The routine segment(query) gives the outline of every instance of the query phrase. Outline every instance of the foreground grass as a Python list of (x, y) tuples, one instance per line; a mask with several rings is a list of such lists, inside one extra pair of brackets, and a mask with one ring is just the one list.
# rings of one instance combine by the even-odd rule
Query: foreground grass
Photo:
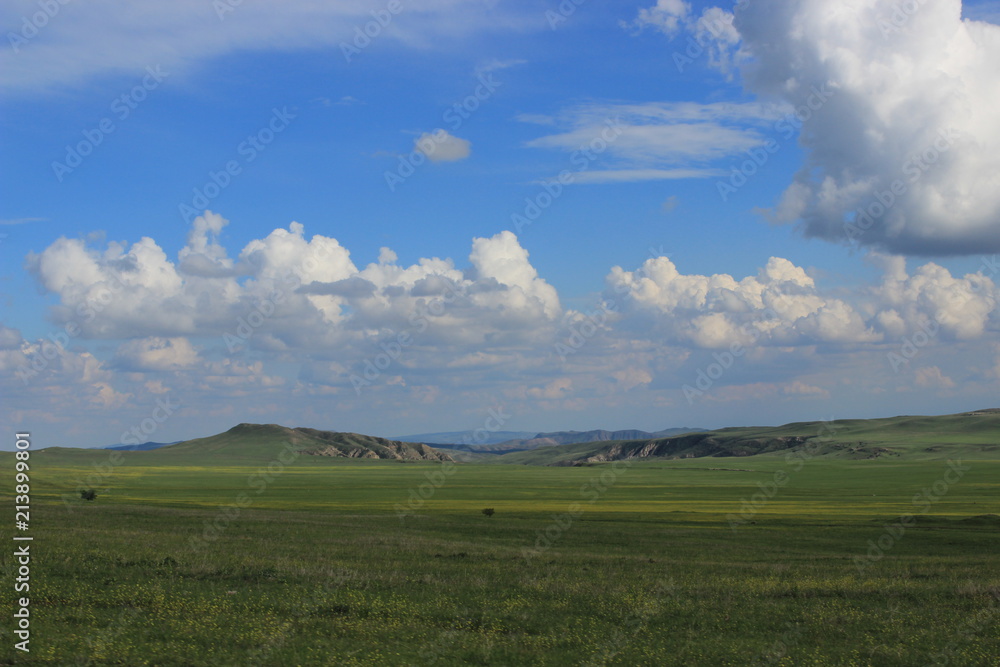
[[(809, 462), (737, 528), (725, 519), (788, 464), (763, 458), (637, 465), (611, 476), (611, 467), (545, 469), (463, 465), (403, 520), (392, 510), (440, 468), (435, 464), (315, 464), (314, 460), (282, 470), (259, 495), (249, 481), (259, 468), (224, 469), (123, 466), (108, 477), (97, 502), (65, 506), (59, 499), (87, 469), (53, 467), (40, 474), (33, 514), (32, 651), (28, 662), (5, 642), (3, 664), (232, 665), (575, 665), (996, 665), (1000, 650), (1000, 544), (996, 520), (970, 517), (998, 512), (999, 463), (978, 461), (923, 513), (911, 497), (943, 478), (943, 463)], [(862, 569), (855, 560), (886, 532), (885, 523), (909, 511), (917, 520)], [(249, 488), (253, 502), (236, 513), (220, 510)], [(576, 501), (583, 511), (568, 525), (565, 515)], [(478, 513), (486, 505), (498, 509), (491, 519)], [(0, 562), (8, 573), (13, 563), (6, 552)]]

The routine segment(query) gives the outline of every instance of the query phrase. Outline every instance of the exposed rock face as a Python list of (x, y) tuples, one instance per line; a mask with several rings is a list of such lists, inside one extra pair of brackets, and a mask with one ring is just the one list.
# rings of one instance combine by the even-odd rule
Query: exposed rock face
[(243, 423), (231, 429), (226, 434), (244, 438), (271, 438), (288, 443), (302, 454), (318, 456), (353, 458), (411, 460), (432, 460), (449, 461), (453, 460), (449, 455), (438, 451), (426, 445), (418, 443), (409, 443), (353, 433), (327, 431), (303, 427), (290, 428), (275, 424), (266, 424), (262, 425)]
[(338, 433), (305, 428), (295, 428), (295, 432), (314, 442), (318, 442), (318, 446), (306, 446), (301, 449), (302, 454), (321, 456), (374, 459), (419, 460), (430, 460), (449, 461), (453, 460), (449, 455), (438, 451), (426, 445), (417, 443), (407, 443), (351, 433)]
[(710, 456), (749, 456), (774, 451), (788, 450), (801, 445), (810, 438), (803, 436), (794, 436), (767, 438), (753, 438), (723, 441), (709, 433), (698, 433), (685, 436), (643, 441), (630, 441), (615, 443), (599, 453), (583, 460), (587, 462), (601, 462), (659, 457), (676, 458), (690, 458)]

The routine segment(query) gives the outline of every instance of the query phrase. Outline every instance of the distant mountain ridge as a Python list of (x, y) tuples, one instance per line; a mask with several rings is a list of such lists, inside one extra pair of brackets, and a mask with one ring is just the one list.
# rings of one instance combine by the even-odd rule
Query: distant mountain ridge
[(165, 443), (153, 442), (149, 442), (133, 445), (116, 445), (103, 447), (102, 449), (124, 451), (146, 451), (153, 450), (180, 443), (180, 441)]
[[(473, 431), (457, 431), (419, 434), (386, 438), (349, 433), (341, 433), (302, 427), (289, 428), (275, 424), (256, 424), (244, 423), (236, 426), (225, 433), (247, 435), (257, 429), (268, 430), (291, 437), (293, 432), (310, 435), (330, 443), (329, 433), (342, 436), (340, 444), (349, 446), (340, 449), (334, 441), (333, 446), (345, 456), (357, 457), (355, 446), (364, 446), (358, 438), (371, 439), (368, 444), (398, 452), (403, 450), (385, 443), (407, 443), (435, 448), (491, 453), (584, 442), (650, 439), (703, 431), (696, 428), (674, 428), (653, 432), (631, 429), (611, 431), (600, 429), (585, 431), (530, 432), (526, 431), (500, 431), (480, 433)], [(136, 445), (111, 445), (99, 449), (125, 451), (151, 451), (192, 441), (178, 441), (169, 443), (149, 442)], [(392, 456), (375, 456), (379, 458), (395, 458)], [(317, 450), (332, 451), (320, 446)], [(476, 442), (470, 442), (475, 435)]]
[(496, 444), (512, 440), (536, 437), (536, 432), (530, 431), (489, 431), (485, 429), (476, 430), (454, 431), (393, 436), (391, 439), (398, 441), (419, 443), (456, 445), (467, 444), (478, 444), (487, 445)]
[(681, 427), (649, 432), (633, 429), (610, 431), (601, 429), (586, 431), (564, 431), (540, 433), (525, 439), (513, 439), (490, 445), (486, 444), (460, 444), (426, 443), (433, 446), (440, 445), (444, 448), (475, 453), (485, 453), (492, 454), (536, 449), (546, 447), (583, 443), (628, 440), (647, 440), (703, 431), (704, 429)]

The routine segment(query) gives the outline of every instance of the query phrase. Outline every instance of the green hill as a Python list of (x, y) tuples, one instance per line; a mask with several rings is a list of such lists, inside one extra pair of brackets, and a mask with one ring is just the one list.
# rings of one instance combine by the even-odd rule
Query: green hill
[(804, 451), (811, 455), (855, 459), (895, 458), (911, 460), (954, 457), (977, 458), (996, 458), (1000, 452), (1000, 408), (943, 416), (903, 416), (879, 419), (801, 422), (775, 427), (736, 427), (664, 438), (597, 442), (547, 447), (526, 452), (517, 452), (494, 457), (494, 462), (536, 465), (580, 465), (618, 460), (663, 458), (738, 457), (775, 454), (784, 455), (792, 451)]
[(35, 453), (52, 465), (83, 465), (93, 461), (105, 460), (114, 455), (122, 457), (126, 464), (141, 465), (224, 465), (265, 464), (281, 457), (289, 458), (288, 451), (299, 452), (298, 462), (308, 462), (308, 457), (345, 459), (420, 460), (449, 461), (451, 457), (426, 445), (415, 443), (408, 443), (352, 433), (340, 433), (300, 427), (291, 428), (273, 424), (262, 425), (243, 423), (217, 435), (190, 440), (148, 451), (128, 451), (111, 453), (107, 450), (78, 450), (70, 448), (49, 448)]

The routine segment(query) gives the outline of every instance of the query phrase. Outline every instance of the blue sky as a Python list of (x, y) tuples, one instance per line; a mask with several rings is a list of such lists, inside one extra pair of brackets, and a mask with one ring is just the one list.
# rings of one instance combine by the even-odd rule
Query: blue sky
[[(0, 11), (8, 41), (0, 57), (4, 155), (0, 173), (2, 422), (55, 444), (91, 446), (116, 443), (137, 426), (146, 440), (175, 440), (217, 432), (240, 422), (273, 422), (384, 435), (481, 427), (493, 407), (511, 415), (504, 430), (717, 426), (838, 417), (959, 411), (992, 404), (1000, 379), (995, 252), (1000, 248), (1000, 134), (992, 115), (1000, 90), (992, 71), (1000, 50), (997, 2), (942, 2), (907, 15), (890, 2), (756, 2), (740, 8), (669, 0), (615, 3), (439, 1), (412, 6), (385, 2), (252, 4), (185, 2), (140, 10), (123, 3), (9, 3)], [(851, 220), (880, 196), (893, 198), (886, 210), (848, 239)], [(165, 399), (181, 406), (161, 422), (150, 417)], [(361, 49), (345, 49), (366, 26), (375, 36)], [(400, 161), (419, 162), (408, 176)]]

